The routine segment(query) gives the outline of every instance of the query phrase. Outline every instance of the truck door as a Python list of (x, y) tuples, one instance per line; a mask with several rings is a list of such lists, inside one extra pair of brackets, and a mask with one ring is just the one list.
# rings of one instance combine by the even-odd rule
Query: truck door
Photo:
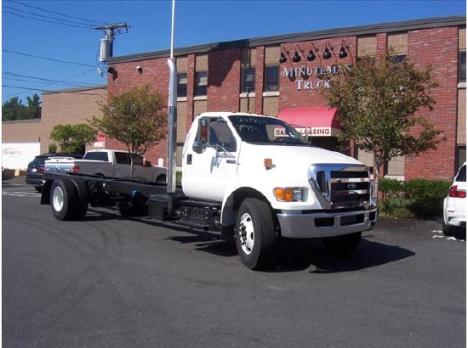
[(114, 171), (116, 177), (123, 178), (127, 178), (131, 177), (131, 162), (129, 153), (125, 152), (115, 152), (114, 154), (115, 158)]
[(204, 117), (199, 120), (198, 131), (192, 146), (187, 149), (183, 159), (183, 166), (184, 170), (182, 179), (184, 193), (189, 196), (216, 201), (222, 201), (226, 190), (231, 183), (236, 180), (237, 172), (238, 147), (235, 138), (226, 121), (221, 118), (209, 117)]

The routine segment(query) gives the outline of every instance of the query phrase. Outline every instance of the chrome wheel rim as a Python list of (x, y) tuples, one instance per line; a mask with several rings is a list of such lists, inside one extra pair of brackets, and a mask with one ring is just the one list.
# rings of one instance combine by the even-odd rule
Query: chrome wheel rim
[(252, 218), (249, 213), (244, 213), (241, 217), (239, 225), (239, 239), (241, 248), (244, 253), (248, 255), (252, 252), (254, 246), (255, 236), (253, 222)]
[(61, 187), (58, 186), (54, 188), (53, 195), (52, 199), (53, 203), (54, 210), (59, 212), (60, 211), (62, 210), (63, 206), (64, 199), (64, 195), (63, 191)]

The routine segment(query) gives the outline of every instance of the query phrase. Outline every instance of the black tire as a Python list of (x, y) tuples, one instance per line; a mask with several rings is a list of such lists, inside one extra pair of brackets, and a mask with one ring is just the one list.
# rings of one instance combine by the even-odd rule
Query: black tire
[(161, 174), (156, 178), (156, 182), (159, 183), (166, 183), (166, 176), (165, 174)]
[(76, 206), (74, 213), (74, 218), (77, 219), (81, 219), (86, 215), (88, 208), (88, 188), (86, 184), (84, 182), (80, 181), (74, 181), (73, 183), (77, 192), (78, 198)]
[(356, 232), (358, 233), (354, 233), (346, 235), (334, 237), (323, 238), (322, 241), (325, 248), (335, 256), (344, 257), (351, 255), (358, 247), (362, 238), (361, 237), (361, 232)]
[(455, 226), (448, 225), (443, 222), (442, 225), (443, 234), (446, 236), (452, 236), (456, 233), (456, 229)]
[[(235, 229), (235, 234), (237, 250), (244, 265), (253, 270), (269, 269), (273, 264), (273, 255), (275, 251), (276, 238), (275, 237), (275, 226), (271, 209), (268, 203), (255, 198), (246, 198), (242, 203), (239, 209)], [(246, 224), (254, 226), (250, 236), (253, 241), (253, 246), (248, 250)]]
[[(54, 217), (59, 220), (71, 220), (76, 218), (77, 210), (80, 201), (77, 190), (73, 184), (69, 181), (55, 180), (52, 185), (50, 193), (50, 204)], [(62, 198), (62, 204), (59, 203), (60, 199), (60, 195)]]
[(84, 218), (87, 212), (88, 208), (88, 204), (86, 203), (80, 203), (80, 204), (77, 208), (73, 217), (75, 219), (79, 220)]
[(42, 186), (36, 186), (34, 187), (35, 189), (38, 193), (42, 193)]

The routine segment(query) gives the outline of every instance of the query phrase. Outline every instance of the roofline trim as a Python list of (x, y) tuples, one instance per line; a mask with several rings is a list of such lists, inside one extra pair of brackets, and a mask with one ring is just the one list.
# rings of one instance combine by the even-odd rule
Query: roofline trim
[[(191, 46), (175, 49), (174, 53), (177, 57), (195, 53), (205, 53), (219, 49), (250, 47), (272, 45), (300, 41), (306, 41), (330, 38), (340, 36), (356, 36), (374, 34), (385, 32), (389, 33), (393, 32), (434, 28), (448, 26), (459, 26), (466, 25), (466, 16), (451, 16), (449, 17), (436, 17), (421, 19), (392, 22), (388, 22), (376, 24), (350, 27), (345, 27), (307, 32), (294, 33), (272, 36), (211, 43)], [(108, 60), (110, 64), (145, 60), (149, 59), (169, 57), (169, 49), (154, 51), (113, 57)]]
[(87, 87), (82, 87), (63, 89), (51, 91), (46, 91), (42, 92), (43, 95), (50, 94), (62, 93), (73, 92), (86, 91), (100, 89), (106, 89), (107, 91), (107, 85), (96, 85)]

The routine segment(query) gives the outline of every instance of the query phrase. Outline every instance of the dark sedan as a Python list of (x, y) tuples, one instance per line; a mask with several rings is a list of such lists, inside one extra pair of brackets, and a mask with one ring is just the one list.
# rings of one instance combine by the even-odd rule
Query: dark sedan
[(44, 181), (43, 182), (43, 177), (45, 162), (48, 159), (54, 157), (65, 157), (63, 156), (72, 157), (78, 159), (82, 159), (82, 155), (77, 154), (55, 153), (50, 154), (45, 154), (36, 156), (28, 165), (26, 176), (25, 180), (26, 184), (31, 185), (35, 187), (36, 191), (41, 192)]

